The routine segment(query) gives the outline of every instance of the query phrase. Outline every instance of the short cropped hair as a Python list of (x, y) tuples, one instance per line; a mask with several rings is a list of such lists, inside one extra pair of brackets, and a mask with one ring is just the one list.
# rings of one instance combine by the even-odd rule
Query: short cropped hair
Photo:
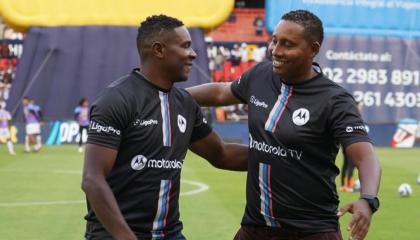
[(318, 41), (321, 46), (324, 36), (324, 32), (322, 22), (316, 15), (309, 11), (305, 10), (294, 10), (296, 11), (291, 11), (283, 15), (280, 19), (290, 21), (300, 25), (303, 27), (306, 34), (311, 40)]
[(163, 15), (153, 15), (148, 17), (147, 17), (145, 21), (141, 22), (138, 29), (137, 38), (137, 46), (139, 54), (141, 59), (147, 58), (148, 50), (151, 46), (154, 41), (162, 37), (162, 33), (170, 31), (175, 29), (175, 28), (183, 26), (183, 22), (178, 19), (169, 16)]

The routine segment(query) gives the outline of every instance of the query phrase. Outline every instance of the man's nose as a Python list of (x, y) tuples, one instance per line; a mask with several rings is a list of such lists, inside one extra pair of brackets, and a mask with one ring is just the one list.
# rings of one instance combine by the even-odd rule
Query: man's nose
[(195, 51), (193, 50), (195, 49), (191, 49), (190, 54), (189, 52), (189, 57), (192, 59), (196, 59), (197, 55)]

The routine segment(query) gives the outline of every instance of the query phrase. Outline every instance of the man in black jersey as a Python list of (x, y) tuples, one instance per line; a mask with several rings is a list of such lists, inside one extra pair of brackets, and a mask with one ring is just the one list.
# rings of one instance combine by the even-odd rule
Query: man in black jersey
[[(323, 28), (320, 19), (310, 12), (303, 10), (296, 10), (283, 15), (274, 32), (269, 47), (272, 60), (258, 64), (246, 72), (237, 80), (231, 83), (211, 83), (187, 89), (200, 105), (215, 106), (241, 103), (248, 103), (249, 145), (249, 156), (245, 213), (239, 230), (234, 239), (239, 240), (256, 239), (260, 240), (297, 239), (342, 239), (338, 219), (343, 214), (350, 211), (353, 215), (348, 227), (352, 239), (364, 239), (368, 231), (372, 215), (379, 207), (377, 196), (381, 172), (379, 163), (353, 98), (347, 91), (324, 76), (320, 67), (312, 61), (319, 51), (323, 38)], [(338, 210), (339, 201), (335, 181), (339, 171), (334, 162), (341, 143), (359, 171), (361, 182), (361, 198)]]
[(90, 124), (84, 164), (82, 188), (86, 193), (88, 205), (86, 239), (157, 239), (180, 240), (185, 239), (181, 232), (182, 224), (179, 219), (178, 201), (180, 192), (180, 174), (188, 148), (209, 161), (215, 167), (232, 170), (247, 170), (247, 146), (236, 144), (224, 144), (206, 122), (197, 104), (189, 94), (184, 90), (173, 87), (174, 82), (186, 80), (196, 54), (192, 48), (190, 35), (181, 21), (164, 15), (148, 17), (138, 28), (137, 44), (141, 63), (141, 69), (135, 69), (129, 74), (120, 78), (107, 87), (93, 104), (90, 111)]

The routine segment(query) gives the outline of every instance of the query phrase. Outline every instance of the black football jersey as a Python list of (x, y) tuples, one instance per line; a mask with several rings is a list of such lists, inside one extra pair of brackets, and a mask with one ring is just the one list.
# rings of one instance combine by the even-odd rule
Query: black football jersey
[[(114, 194), (122, 214), (130, 227), (140, 239), (162, 239), (169, 234), (173, 234), (181, 231), (183, 225), (179, 219), (178, 199), (180, 192), (180, 174), (185, 158), (187, 150), (191, 142), (201, 139), (209, 134), (211, 130), (201, 112), (200, 108), (189, 94), (184, 90), (173, 87), (168, 91), (159, 88), (148, 81), (136, 70), (109, 85), (93, 104), (90, 111), (90, 125), (88, 133), (88, 143), (99, 145), (118, 150), (117, 158), (109, 176), (106, 180)], [(105, 238), (109, 235), (99, 222), (88, 203), (87, 226), (86, 236)]]
[(273, 73), (271, 62), (267, 61), (259, 64), (247, 71), (237, 80), (232, 83), (231, 88), (234, 95), (244, 103), (248, 104), (249, 140), (249, 162), (246, 193), (247, 202), (242, 224), (247, 224), (274, 227), (282, 225), (302, 231), (313, 232), (320, 232), (338, 229), (338, 219), (336, 215), (339, 202), (336, 190), (335, 179), (339, 172), (335, 164), (335, 160), (340, 144), (345, 147), (353, 143), (363, 141), (370, 141), (367, 134), (353, 97), (344, 89), (325, 77), (321, 72), (313, 78), (297, 84), (286, 84), (278, 76)]

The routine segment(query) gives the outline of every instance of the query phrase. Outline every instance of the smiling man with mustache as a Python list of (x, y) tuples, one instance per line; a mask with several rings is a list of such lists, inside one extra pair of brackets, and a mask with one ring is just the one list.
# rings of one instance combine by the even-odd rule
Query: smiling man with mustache
[[(250, 141), (246, 200), (246, 206), (241, 228), (235, 236), (235, 240), (281, 240), (285, 239), (320, 240), (342, 240), (338, 218), (346, 212), (351, 212), (353, 216), (348, 227), (351, 231), (351, 239), (363, 240), (368, 232), (372, 214), (379, 208), (378, 192), (381, 172), (379, 163), (369, 138), (365, 130), (359, 127), (364, 125), (353, 98), (345, 89), (337, 85), (323, 74), (321, 67), (313, 61), (320, 49), (323, 39), (323, 28), (321, 20), (311, 12), (304, 10), (296, 10), (284, 14), (274, 31), (268, 48), (272, 60), (258, 64), (246, 72), (237, 80), (231, 83), (212, 83), (194, 87), (188, 89), (199, 104), (207, 106), (219, 106), (240, 103), (248, 103), (248, 120)], [(335, 181), (339, 171), (334, 161), (341, 144), (359, 170), (361, 182), (361, 198), (338, 210), (339, 201)], [(264, 102), (268, 108), (254, 102)]]

